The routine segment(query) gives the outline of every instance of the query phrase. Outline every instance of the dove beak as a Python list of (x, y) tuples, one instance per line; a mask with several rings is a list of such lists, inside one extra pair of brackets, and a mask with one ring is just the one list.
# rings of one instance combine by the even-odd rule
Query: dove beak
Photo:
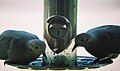
[(47, 57), (45, 53), (43, 53), (43, 58), (44, 56), (46, 60), (47, 58)]
[(72, 53), (78, 45), (75, 44), (72, 50)]
[(62, 51), (58, 48), (54, 48), (53, 51), (53, 52), (57, 53), (57, 54), (61, 52)]
[(53, 50), (54, 52), (58, 51), (58, 48), (54, 48)]

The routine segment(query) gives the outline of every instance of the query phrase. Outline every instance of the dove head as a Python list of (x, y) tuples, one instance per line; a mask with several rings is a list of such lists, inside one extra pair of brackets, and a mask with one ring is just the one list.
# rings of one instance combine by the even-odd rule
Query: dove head
[(75, 44), (72, 50), (73, 52), (75, 48), (79, 46), (85, 47), (91, 43), (93, 41), (92, 36), (86, 33), (82, 33), (78, 35), (75, 37)]
[(35, 54), (41, 54), (45, 53), (46, 46), (44, 42), (38, 39), (35, 39), (28, 41), (27, 46), (29, 50)]

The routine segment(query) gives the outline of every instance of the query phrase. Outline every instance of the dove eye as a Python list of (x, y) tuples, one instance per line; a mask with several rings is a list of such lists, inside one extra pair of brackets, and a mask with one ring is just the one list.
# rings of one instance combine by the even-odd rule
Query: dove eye
[(31, 49), (30, 47), (30, 51), (34, 51)]
[(37, 49), (38, 49), (38, 46), (34, 47)]
[(86, 40), (84, 39), (79, 40), (82, 42), (83, 42)]

